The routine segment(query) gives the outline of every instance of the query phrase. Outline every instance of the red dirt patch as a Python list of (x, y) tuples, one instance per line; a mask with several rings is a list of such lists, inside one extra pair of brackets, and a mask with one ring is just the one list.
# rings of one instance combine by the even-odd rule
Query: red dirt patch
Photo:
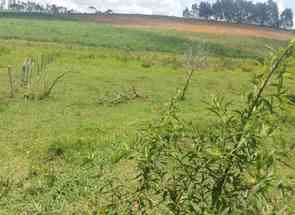
[(230, 36), (234, 35), (238, 36), (242, 36), (259, 37), (280, 40), (289, 40), (295, 37), (295, 33), (290, 31), (278, 30), (273, 29), (265, 27), (259, 27), (248, 25), (244, 25), (224, 23), (212, 21), (193, 20), (187, 19), (178, 18), (170, 17), (154, 16), (134, 15), (109, 15), (107, 16), (82, 16), (81, 19), (86, 20), (96, 21), (98, 23), (111, 24), (117, 26), (121, 26), (141, 28), (154, 28), (172, 30), (180, 31), (185, 32), (190, 32), (207, 33), (220, 34)]

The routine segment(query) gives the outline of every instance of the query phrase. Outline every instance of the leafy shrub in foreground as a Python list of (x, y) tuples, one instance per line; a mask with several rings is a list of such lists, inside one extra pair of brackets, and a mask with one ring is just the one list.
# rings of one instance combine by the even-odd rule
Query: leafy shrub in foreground
[(264, 67), (264, 72), (256, 76), (253, 82), (254, 88), (248, 95), (244, 107), (238, 110), (233, 110), (231, 103), (227, 103), (224, 99), (216, 98), (209, 109), (216, 117), (216, 123), (207, 129), (202, 131), (180, 119), (177, 113), (177, 106), (179, 99), (179, 95), (172, 99), (167, 110), (160, 119), (149, 124), (140, 132), (134, 157), (137, 163), (137, 177), (130, 182), (137, 189), (127, 189), (122, 182), (110, 178), (100, 190), (104, 195), (104, 199), (107, 203), (103, 212), (107, 214), (244, 214), (289, 214), (286, 203), (294, 191), (276, 180), (275, 172), (275, 162), (280, 159), (275, 151), (270, 148), (270, 139), (278, 128), (283, 111), (281, 107), (284, 101), (288, 100), (287, 91), (284, 85), (284, 76), (289, 63), (294, 57), (295, 40), (285, 49), (271, 55)]

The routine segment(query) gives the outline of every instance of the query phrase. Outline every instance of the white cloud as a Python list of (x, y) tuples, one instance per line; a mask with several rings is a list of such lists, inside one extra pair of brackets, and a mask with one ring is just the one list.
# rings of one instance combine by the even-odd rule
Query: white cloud
[[(193, 3), (201, 0), (35, 0), (44, 3), (52, 3), (74, 9), (85, 10), (90, 6), (95, 6), (99, 10), (103, 11), (109, 9), (111, 9), (119, 13), (136, 13), (151, 14), (170, 15), (174, 15), (179, 16), (182, 14), (182, 10), (187, 6), (189, 6)], [(279, 4), (282, 9), (284, 5), (288, 7), (292, 7), (295, 9), (295, 0), (276, 0)], [(252, 0), (255, 1), (267, 1), (265, 0)], [(207, 0), (212, 2), (215, 0)]]
[(104, 11), (108, 9), (111, 9), (119, 13), (140, 13), (147, 14), (168, 15), (172, 15), (176, 16), (181, 14), (184, 7), (191, 5), (194, 0), (35, 0), (42, 3), (47, 3), (56, 4), (62, 6), (66, 6), (73, 9), (86, 10), (90, 6), (95, 6), (99, 10)]

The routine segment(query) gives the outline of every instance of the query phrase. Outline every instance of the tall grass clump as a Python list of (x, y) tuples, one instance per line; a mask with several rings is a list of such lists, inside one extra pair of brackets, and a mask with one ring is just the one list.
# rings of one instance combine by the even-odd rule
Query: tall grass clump
[(10, 89), (10, 97), (15, 97), (16, 91), (20, 91), (23, 95), (25, 99), (42, 100), (48, 98), (57, 84), (66, 74), (65, 72), (58, 75), (52, 80), (49, 79), (48, 67), (52, 64), (57, 56), (56, 54), (43, 55), (43, 54), (37, 57), (32, 57), (26, 58), (21, 68), (20, 76), (20, 80), (16, 81), (14, 78), (11, 67), (8, 68), (8, 72)]
[(180, 118), (178, 101), (182, 93), (171, 99), (166, 111), (162, 114), (160, 118), (146, 125), (139, 133), (134, 152), (132, 156), (136, 163), (136, 177), (127, 183), (133, 184), (131, 188), (126, 188), (125, 183), (108, 177), (100, 190), (103, 195), (103, 213), (108, 214), (173, 214), (177, 215), (192, 214), (207, 215), (216, 214), (291, 214), (287, 205), (289, 199), (294, 195), (294, 189), (281, 182), (276, 174), (276, 166), (282, 158), (272, 147), (273, 140), (278, 144), (275, 135), (279, 127), (284, 114), (284, 104), (288, 99), (287, 89), (285, 85), (285, 76), (289, 65), (294, 59), (295, 40), (285, 49), (272, 53), (262, 66), (262, 72), (256, 75), (253, 81), (253, 89), (246, 95), (244, 105), (237, 110), (232, 106), (232, 102), (228, 102), (226, 98), (214, 98), (208, 109), (215, 116), (214, 124), (205, 129), (201, 129), (192, 122), (188, 123)]

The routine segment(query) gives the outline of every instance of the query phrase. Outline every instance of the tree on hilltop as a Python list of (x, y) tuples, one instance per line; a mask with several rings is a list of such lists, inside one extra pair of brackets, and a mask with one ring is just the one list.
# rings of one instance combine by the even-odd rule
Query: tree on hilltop
[(277, 3), (272, 0), (268, 0), (267, 5), (267, 11), (266, 9), (267, 17), (267, 22), (266, 22), (268, 26), (276, 28), (280, 27), (279, 26), (279, 11)]
[(284, 10), (280, 16), (280, 27), (283, 28), (287, 28), (285, 29), (292, 28), (294, 24), (293, 21), (293, 11), (289, 8), (288, 8)]
[(205, 19), (209, 19), (212, 15), (212, 11), (211, 4), (207, 2), (201, 2), (199, 6), (199, 16), (205, 18)]
[(191, 17), (191, 13), (189, 9), (188, 8), (187, 6), (183, 12), (183, 17), (187, 18)]
[(217, 0), (213, 3), (210, 3), (206, 0), (199, 3), (194, 3), (189, 11), (187, 7), (183, 12), (183, 16), (186, 17), (198, 18), (209, 19), (214, 19), (217, 21), (223, 21), (232, 23), (247, 24), (253, 24), (262, 26), (266, 26), (274, 28), (286, 28), (288, 29), (293, 27), (293, 11), (289, 8), (285, 9), (280, 16), (277, 3), (273, 0), (269, 0), (266, 2), (259, 2), (255, 3), (249, 0)]

